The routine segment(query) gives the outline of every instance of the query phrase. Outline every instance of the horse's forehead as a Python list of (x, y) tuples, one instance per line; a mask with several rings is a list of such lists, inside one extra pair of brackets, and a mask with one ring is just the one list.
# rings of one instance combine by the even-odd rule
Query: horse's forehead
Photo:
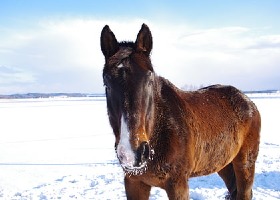
[(128, 47), (120, 47), (119, 51), (114, 54), (110, 59), (109, 57), (109, 65), (117, 65), (121, 64), (122, 61), (127, 58), (132, 54), (133, 50), (132, 48)]

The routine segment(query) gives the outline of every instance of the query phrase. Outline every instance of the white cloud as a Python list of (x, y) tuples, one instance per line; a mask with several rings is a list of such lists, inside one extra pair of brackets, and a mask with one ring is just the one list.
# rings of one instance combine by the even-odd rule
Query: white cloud
[(15, 84), (28, 83), (34, 83), (35, 81), (34, 75), (30, 72), (26, 72), (22, 70), (15, 68), (4, 66), (0, 66), (0, 84), (3, 85)]
[[(280, 57), (279, 56), (280, 46), (277, 46), (280, 35), (273, 36), (267, 35), (259, 35), (254, 32), (255, 30), (244, 27), (227, 27), (212, 29), (205, 29), (199, 30), (194, 28), (190, 28), (186, 30), (177, 31), (175, 27), (170, 28), (172, 31), (172, 37), (165, 37), (164, 32), (157, 34), (162, 42), (158, 51), (154, 59), (158, 66), (164, 66), (165, 70), (161, 73), (168, 77), (178, 85), (191, 84), (196, 85), (205, 84), (203, 85), (219, 83), (235, 85), (245, 90), (254, 89), (280, 88), (280, 82), (275, 85), (275, 74), (279, 74)], [(274, 80), (269, 84), (269, 77), (274, 74)], [(163, 30), (169, 30), (166, 26)], [(252, 48), (257, 46), (259, 48)]]
[[(8, 73), (0, 72), (0, 82), (5, 82), (7, 87), (9, 82), (11, 89), (9, 93), (13, 93), (13, 80), (26, 83), (25, 88), (35, 90), (39, 92), (64, 92), (103, 92), (103, 87), (101, 74), (104, 61), (100, 48), (100, 32), (105, 24), (109, 25), (119, 41), (124, 40), (134, 41), (143, 22), (147, 23), (152, 32), (154, 40), (154, 47), (151, 58), (157, 73), (166, 77), (179, 86), (190, 84), (196, 85), (218, 83), (235, 85), (243, 89), (268, 89), (263, 87), (280, 88), (280, 83), (274, 80), (280, 77), (274, 74), (279, 74), (280, 52), (280, 35), (273, 35), (256, 33), (255, 30), (245, 27), (227, 27), (207, 29), (199, 29), (185, 24), (168, 24), (138, 19), (134, 19), (122, 21), (110, 20), (82, 19), (59, 20), (41, 21), (36, 28), (23, 31), (13, 30), (9, 36), (0, 39), (0, 66), (12, 66), (21, 70)], [(269, 84), (270, 77), (275, 79)]]

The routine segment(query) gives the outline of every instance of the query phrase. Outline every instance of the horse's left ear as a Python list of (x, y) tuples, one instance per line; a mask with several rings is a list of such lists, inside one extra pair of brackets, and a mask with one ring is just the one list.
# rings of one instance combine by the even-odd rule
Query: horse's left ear
[(137, 36), (136, 43), (136, 50), (144, 52), (147, 56), (149, 56), (152, 49), (153, 44), (152, 40), (152, 36), (149, 27), (145, 24), (143, 24)]

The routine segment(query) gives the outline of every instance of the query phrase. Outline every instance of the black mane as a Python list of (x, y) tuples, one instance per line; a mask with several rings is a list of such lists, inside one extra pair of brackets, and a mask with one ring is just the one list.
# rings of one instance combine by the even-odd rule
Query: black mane
[(127, 47), (131, 48), (135, 50), (135, 43), (131, 41), (123, 41), (119, 43), (120, 47)]

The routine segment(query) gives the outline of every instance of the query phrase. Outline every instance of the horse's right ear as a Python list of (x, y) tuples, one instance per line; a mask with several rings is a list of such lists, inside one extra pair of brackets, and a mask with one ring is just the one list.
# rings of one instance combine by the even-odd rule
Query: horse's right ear
[(101, 49), (105, 58), (106, 59), (107, 59), (113, 55), (119, 50), (119, 46), (114, 34), (110, 29), (108, 25), (107, 25), (102, 29), (100, 41), (101, 43)]

